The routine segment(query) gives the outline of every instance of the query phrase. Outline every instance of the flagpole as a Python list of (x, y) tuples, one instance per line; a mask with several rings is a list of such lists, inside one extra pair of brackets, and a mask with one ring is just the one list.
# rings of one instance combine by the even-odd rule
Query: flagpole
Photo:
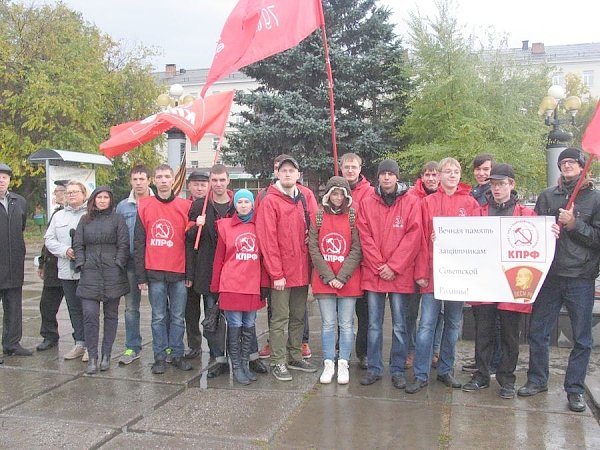
[(334, 96), (333, 85), (333, 78), (329, 54), (329, 50), (325, 26), (325, 19), (322, 1), (318, 1), (321, 19), (321, 25), (322, 37), (324, 45), (324, 52), (325, 62), (328, 80), (329, 105), (330, 109), (331, 136), (332, 142), (332, 149), (334, 168), (334, 175), (338, 176), (338, 165), (337, 144), (335, 122)]
[[(224, 131), (219, 137), (219, 139), (215, 153), (214, 161), (213, 162), (213, 166), (216, 164), (219, 158), (222, 142), (224, 138)], [(208, 185), (208, 190), (204, 199), (201, 215), (204, 216), (206, 215), (206, 211), (208, 202), (209, 195), (211, 194), (210, 182)], [(203, 227), (199, 224), (194, 246), (194, 250), (198, 250), (201, 233)]]

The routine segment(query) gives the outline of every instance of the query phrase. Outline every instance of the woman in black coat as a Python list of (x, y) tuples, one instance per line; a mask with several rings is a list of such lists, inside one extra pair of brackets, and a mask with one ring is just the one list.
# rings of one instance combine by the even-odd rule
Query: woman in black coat
[(76, 270), (81, 270), (81, 277), (77, 289), (77, 294), (82, 300), (85, 339), (90, 359), (85, 374), (95, 374), (98, 370), (98, 350), (100, 303), (103, 303), (104, 317), (104, 328), (100, 369), (104, 371), (110, 369), (110, 357), (117, 330), (119, 301), (121, 296), (129, 292), (129, 286), (126, 269), (129, 253), (129, 232), (124, 218), (115, 212), (113, 194), (109, 187), (103, 186), (96, 189), (90, 196), (87, 206), (87, 214), (83, 216), (76, 230), (74, 241), (75, 261)]

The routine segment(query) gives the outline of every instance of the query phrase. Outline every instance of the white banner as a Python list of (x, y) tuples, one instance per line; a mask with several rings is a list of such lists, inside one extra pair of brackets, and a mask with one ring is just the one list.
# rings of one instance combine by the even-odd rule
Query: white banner
[(482, 302), (500, 302), (533, 303), (545, 278), (554, 256), (556, 239), (551, 230), (555, 218), (547, 216), (516, 216), (512, 217), (433, 217), (435, 237), (433, 255), (433, 266), (435, 298), (443, 300)]

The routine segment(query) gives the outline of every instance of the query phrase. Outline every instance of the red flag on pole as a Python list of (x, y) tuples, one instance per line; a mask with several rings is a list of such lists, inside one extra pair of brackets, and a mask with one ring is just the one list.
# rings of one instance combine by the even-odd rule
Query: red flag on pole
[(582, 148), (587, 152), (596, 156), (600, 156), (600, 100), (597, 104), (595, 113), (588, 125), (583, 136), (582, 141)]
[(230, 90), (203, 98), (200, 98), (187, 105), (169, 108), (167, 110), (138, 121), (124, 123), (111, 128), (111, 137), (100, 145), (100, 149), (108, 158), (120, 155), (155, 138), (173, 127), (180, 129), (190, 140), (195, 145), (206, 132), (221, 136), (224, 132), (231, 107), (235, 90)]
[(315, 30), (322, 25), (320, 9), (320, 0), (240, 0), (228, 18), (221, 33), (214, 58), (201, 94), (203, 96), (211, 85), (222, 77), (240, 68), (295, 46)]

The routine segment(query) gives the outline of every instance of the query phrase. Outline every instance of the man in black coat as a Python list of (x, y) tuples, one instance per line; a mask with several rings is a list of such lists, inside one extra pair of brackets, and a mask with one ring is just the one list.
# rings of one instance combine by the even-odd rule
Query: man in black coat
[(21, 346), (20, 341), (22, 337), (22, 289), (24, 278), (24, 260), (26, 251), (23, 233), (25, 228), (27, 212), (25, 199), (20, 195), (7, 191), (12, 175), (12, 169), (7, 165), (0, 162), (0, 247), (3, 251), (0, 260), (0, 299), (3, 305), (3, 325), (2, 344), (5, 355), (32, 356), (32, 351)]

